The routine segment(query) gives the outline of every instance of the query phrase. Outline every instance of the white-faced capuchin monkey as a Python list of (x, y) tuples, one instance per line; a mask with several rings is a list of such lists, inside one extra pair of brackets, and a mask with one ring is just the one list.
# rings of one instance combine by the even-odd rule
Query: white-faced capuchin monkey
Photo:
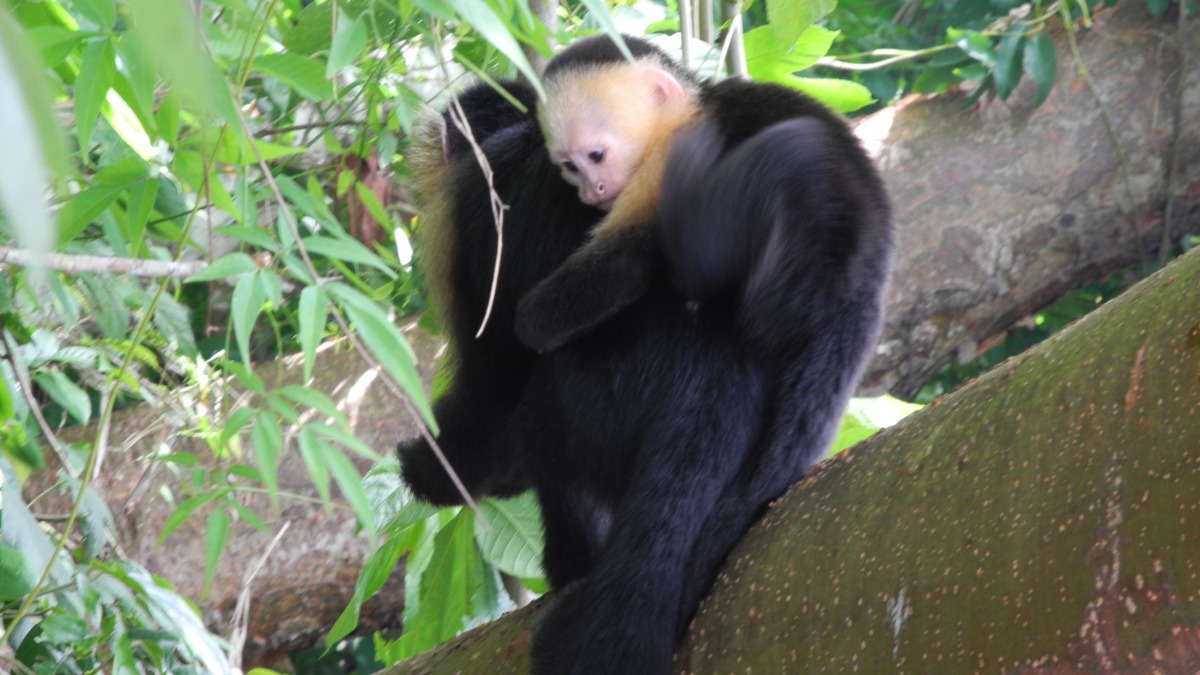
[[(626, 37), (631, 63), (607, 36), (577, 41), (549, 62), (545, 76), (549, 101), (541, 110), (530, 88), (504, 83), (531, 111), (523, 113), (480, 84), (458, 97), (494, 173), (496, 190), (507, 205), (501, 278), (489, 327), (481, 339), (473, 338), (489, 296), (496, 240), (488, 187), (464, 139), (449, 126), (425, 184), (436, 207), (425, 238), (442, 240), (424, 251), (443, 280), (442, 306), (456, 363), (449, 389), (433, 405), (442, 428), (441, 447), (474, 497), (536, 489), (546, 531), (543, 563), (555, 597), (532, 639), (531, 660), (534, 674), (662, 674), (670, 672), (673, 650), (728, 552), (762, 511), (826, 452), (878, 330), (892, 243), (889, 204), (878, 174), (843, 120), (820, 104), (784, 87), (738, 80), (701, 81), (644, 40)], [(400, 445), (403, 474), (417, 496), (443, 505), (463, 502), (423, 440)]]

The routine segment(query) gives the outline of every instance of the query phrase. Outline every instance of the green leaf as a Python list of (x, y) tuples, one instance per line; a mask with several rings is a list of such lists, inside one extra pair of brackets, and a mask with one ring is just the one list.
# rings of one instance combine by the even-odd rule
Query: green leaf
[(350, 319), (357, 327), (361, 337), (384, 368), (396, 381), (410, 398), (431, 430), (436, 434), (437, 426), (413, 364), (416, 359), (409, 344), (377, 305), (356, 290), (340, 283), (333, 283), (328, 286), (330, 292), (342, 302)]
[(287, 385), (279, 389), (277, 393), (291, 400), (308, 407), (342, 425), (348, 425), (348, 421), (343, 413), (339, 410), (334, 402), (323, 392), (315, 389), (298, 385)]
[(219, 115), (236, 133), (240, 133), (239, 117), (223, 73), (203, 49), (197, 37), (201, 32), (195, 24), (190, 5), (182, 0), (127, 0), (126, 4), (132, 19), (132, 31), (136, 38), (145, 48), (150, 59), (159, 66), (173, 93), (185, 98), (192, 109), (212, 112)]
[(257, 270), (252, 273), (243, 275), (238, 281), (231, 296), (231, 309), (234, 331), (242, 362), (249, 368), (251, 362), (250, 341), (255, 323), (262, 312), (266, 298), (258, 277), (261, 271)]
[(468, 22), (485, 41), (495, 48), (509, 60), (534, 86), (540, 97), (544, 98), (545, 94), (541, 87), (540, 79), (526, 58), (506, 21), (499, 16), (488, 3), (470, 0), (413, 0), (413, 4), (422, 9), (428, 6), (439, 11), (447, 5), (452, 8), (458, 19)]
[(158, 189), (158, 181), (146, 179), (130, 185), (126, 197), (126, 211), (125, 234), (130, 244), (133, 255), (139, 256), (146, 250), (145, 233), (145, 227), (153, 209)]
[(228, 493), (232, 488), (227, 487), (211, 492), (199, 494), (184, 501), (169, 515), (167, 520), (164, 524), (156, 542), (156, 547), (160, 546), (175, 530), (187, 521), (198, 508)]
[(73, 0), (74, 7), (86, 18), (93, 23), (100, 29), (106, 31), (112, 28), (116, 18), (116, 3), (112, 0)]
[(202, 595), (207, 595), (215, 575), (218, 563), (226, 542), (231, 521), (229, 514), (224, 508), (217, 508), (209, 517), (206, 533), (206, 555), (205, 578)]
[(240, 221), (241, 215), (233, 199), (220, 179), (219, 168), (214, 161), (209, 164), (207, 174), (205, 159), (199, 152), (189, 151), (177, 151), (172, 164), (172, 170), (178, 178), (198, 193), (206, 195), (216, 205)]
[(380, 456), (372, 449), (352, 434), (336, 427), (322, 422), (310, 422), (306, 427), (330, 440), (340, 444), (373, 462), (381, 461)]
[(46, 66), (52, 68), (56, 66), (65, 59), (86, 36), (83, 32), (56, 25), (44, 25), (27, 30), (27, 34), (34, 47), (39, 51)]
[(473, 539), (473, 513), (468, 509), (461, 509), (451, 521), (438, 531), (434, 538), (432, 556), (420, 578), (420, 601), (423, 608), (436, 608), (435, 611), (421, 611), (410, 621), (405, 621), (405, 632), (410, 633), (418, 648), (424, 650), (453, 637), (463, 628), (463, 620), (470, 607), (470, 591), (469, 580), (471, 568), (478, 554)]
[(326, 79), (324, 66), (319, 58), (307, 57), (289, 53), (276, 53), (258, 56), (253, 62), (253, 69), (266, 75), (276, 78), (304, 97), (311, 100), (322, 101), (333, 97), (332, 81)]
[(0, 602), (5, 602), (21, 600), (32, 591), (35, 581), (33, 574), (23, 553), (17, 549), (4, 545), (0, 545)]
[(51, 644), (64, 645), (82, 641), (88, 637), (89, 629), (86, 621), (81, 618), (64, 614), (54, 614), (42, 621), (41, 625), (44, 639)]
[(34, 377), (34, 381), (57, 403), (80, 424), (86, 424), (90, 419), (92, 407), (90, 398), (86, 392), (67, 377), (65, 373), (57, 369), (39, 371)]
[(956, 44), (973, 59), (990, 67), (995, 62), (995, 54), (992, 47), (991, 39), (981, 33), (973, 31), (967, 31), (956, 40)]
[(329, 475), (324, 458), (326, 453), (336, 451), (315, 435), (306, 425), (300, 429), (296, 436), (297, 444), (301, 456), (308, 471), (313, 484), (317, 491), (322, 503), (327, 505), (331, 503), (331, 495), (329, 485)]
[(413, 532), (406, 532), (402, 534), (391, 537), (370, 555), (360, 571), (353, 597), (335, 623), (326, 638), (326, 648), (334, 645), (353, 631), (357, 626), (362, 603), (373, 596), (386, 582), (395, 571), (401, 557), (411, 546), (413, 538)]
[(1002, 100), (1006, 100), (1015, 88), (1020, 79), (1022, 50), (1024, 39), (1022, 29), (1014, 28), (1009, 31), (1002, 40), (997, 51), (993, 74), (997, 93)]
[(869, 90), (860, 84), (846, 80), (819, 78), (796, 77), (787, 82), (790, 86), (811, 96), (840, 112), (851, 112), (870, 104), (874, 100)]
[(13, 397), (6, 378), (0, 378), (0, 428), (13, 418), (14, 412), (14, 406)]
[(812, 66), (827, 53), (838, 33), (820, 26), (810, 26), (798, 39), (787, 42), (781, 41), (769, 27), (760, 27), (746, 33), (744, 39), (748, 71), (752, 78), (761, 81), (786, 83), (789, 77)]
[(91, 224), (128, 188), (124, 185), (95, 185), (70, 197), (58, 214), (58, 242), (60, 246), (72, 241)]
[(37, 570), (44, 570), (53, 563), (51, 581), (56, 584), (66, 583), (71, 577), (71, 569), (58, 558), (53, 557), (55, 546), (28, 508), (22, 496), (17, 478), (10, 462), (0, 454), (0, 497), (3, 507), (0, 511), (0, 538), (7, 544), (15, 545), (32, 569)]
[(330, 81), (340, 71), (354, 62), (357, 56), (366, 48), (368, 35), (366, 23), (359, 17), (350, 18), (344, 10), (337, 14), (337, 24), (332, 38), (325, 75)]
[(362, 483), (362, 478), (358, 471), (346, 456), (338, 450), (331, 448), (325, 455), (325, 461), (341, 491), (344, 497), (353, 509), (363, 530), (373, 537), (376, 533), (374, 515)]
[(1026, 73), (1039, 84), (1036, 104), (1040, 105), (1047, 97), (1055, 81), (1057, 65), (1056, 54), (1053, 41), (1046, 34), (1041, 34), (1025, 42), (1024, 54), (1024, 68)]
[(278, 497), (279, 487), (278, 465), (283, 449), (283, 433), (278, 421), (274, 416), (266, 412), (260, 411), (256, 418), (256, 422), (251, 435), (251, 440), (256, 461), (269, 495), (273, 510), (278, 511), (279, 507)]
[(308, 383), (311, 379), (316, 350), (322, 337), (328, 314), (327, 303), (324, 292), (317, 286), (306, 286), (300, 293), (298, 316), (299, 322), (299, 338), (303, 354), (303, 381)]
[(533, 493), (529, 492), (512, 499), (486, 499), (479, 503), (480, 514), (489, 526), (477, 521), (475, 525), (475, 536), (484, 559), (506, 573), (519, 578), (534, 578), (543, 576), (541, 562), (543, 546), (542, 525), (539, 506)]
[(336, 260), (366, 265), (382, 271), (391, 278), (396, 278), (395, 270), (377, 255), (356, 240), (345, 237), (335, 237), (314, 235), (302, 238), (302, 243), (309, 252)]
[(255, 272), (260, 268), (250, 255), (235, 251), (219, 258), (197, 273), (185, 279), (183, 283), (190, 283), (223, 279), (250, 272)]
[(1147, 0), (1147, 9), (1152, 17), (1158, 18), (1163, 16), (1172, 4), (1171, 0)]
[(386, 209), (377, 196), (367, 185), (357, 180), (354, 184), (355, 191), (358, 197), (367, 211), (382, 227), (387, 228), (391, 225), (392, 220)]
[(785, 43), (793, 43), (816, 21), (832, 12), (837, 7), (837, 0), (767, 0), (767, 12), (770, 28), (778, 40)]

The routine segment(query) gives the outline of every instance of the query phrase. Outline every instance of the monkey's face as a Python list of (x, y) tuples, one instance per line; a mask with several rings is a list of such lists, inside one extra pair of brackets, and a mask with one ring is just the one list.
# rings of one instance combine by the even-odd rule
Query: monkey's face
[(587, 119), (593, 116), (583, 112), (560, 126), (564, 133), (564, 138), (554, 140), (551, 145), (551, 158), (560, 169), (565, 180), (576, 187), (581, 201), (608, 211), (624, 189), (636, 162), (631, 146), (627, 141), (598, 119)]

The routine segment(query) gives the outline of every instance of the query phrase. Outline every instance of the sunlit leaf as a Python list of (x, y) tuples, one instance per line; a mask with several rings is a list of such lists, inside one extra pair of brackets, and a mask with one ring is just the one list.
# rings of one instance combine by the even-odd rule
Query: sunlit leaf
[(770, 28), (779, 40), (786, 43), (794, 42), (816, 21), (832, 12), (837, 7), (837, 0), (767, 0), (767, 14)]
[(114, 0), (73, 0), (73, 5), (82, 15), (95, 24), (100, 30), (107, 30), (112, 27), (116, 19), (116, 6)]

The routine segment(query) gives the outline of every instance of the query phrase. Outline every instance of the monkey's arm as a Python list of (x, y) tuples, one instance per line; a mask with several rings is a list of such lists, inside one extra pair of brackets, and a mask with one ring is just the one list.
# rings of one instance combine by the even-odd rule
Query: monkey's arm
[(599, 231), (595, 238), (573, 254), (555, 272), (525, 295), (518, 304), (515, 326), (517, 337), (529, 347), (538, 351), (550, 351), (588, 332), (642, 296), (647, 290), (659, 257), (655, 229), (647, 224), (643, 226), (629, 227), (618, 233)]
[(642, 296), (648, 288), (651, 276), (661, 261), (658, 251), (656, 226), (659, 199), (671, 144), (667, 138), (647, 149), (645, 157), (631, 179), (625, 193), (617, 200), (612, 209), (596, 227), (593, 238), (572, 255), (550, 276), (525, 295), (519, 304), (515, 327), (518, 338), (527, 346), (538, 351), (550, 351), (590, 331)]

